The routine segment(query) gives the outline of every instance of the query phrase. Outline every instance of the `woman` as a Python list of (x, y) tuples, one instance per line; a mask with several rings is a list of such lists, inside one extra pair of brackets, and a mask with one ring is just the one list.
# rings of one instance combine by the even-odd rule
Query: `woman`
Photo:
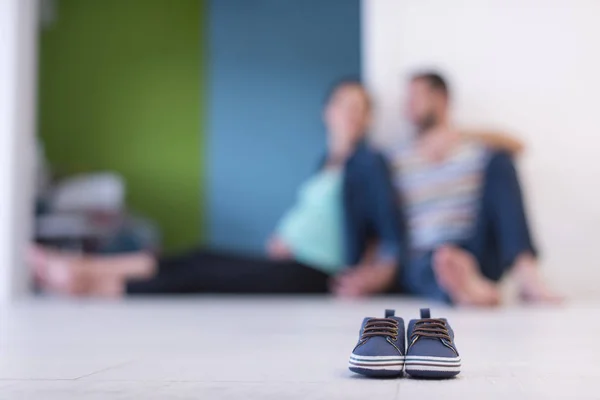
[[(371, 100), (360, 82), (347, 80), (336, 84), (329, 97), (323, 115), (328, 135), (328, 152), (321, 168), (301, 187), (296, 204), (283, 216), (267, 246), (267, 258), (258, 258), (199, 251), (173, 258), (156, 258), (144, 253), (114, 256), (75, 256), (37, 247), (30, 254), (35, 276), (43, 288), (63, 294), (117, 297), (129, 294), (215, 292), (228, 293), (314, 293), (330, 291), (341, 296), (360, 296), (386, 291), (393, 283), (400, 254), (399, 219), (395, 218), (397, 207), (395, 197), (383, 158), (363, 142), (371, 117)], [(367, 249), (367, 243), (378, 243)]]

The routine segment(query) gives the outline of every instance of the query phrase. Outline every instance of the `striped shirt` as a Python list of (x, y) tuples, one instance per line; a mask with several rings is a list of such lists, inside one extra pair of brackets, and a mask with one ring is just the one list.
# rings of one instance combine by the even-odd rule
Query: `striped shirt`
[(489, 157), (489, 153), (484, 146), (476, 142), (462, 140), (443, 161), (438, 162), (425, 159), (419, 152), (415, 144), (402, 146), (390, 155), (394, 173), (394, 183), (402, 199), (403, 212), (407, 220), (410, 239), (410, 247), (412, 251), (425, 251), (432, 250), (443, 244), (460, 242), (468, 238), (474, 230), (482, 189), (484, 169)]

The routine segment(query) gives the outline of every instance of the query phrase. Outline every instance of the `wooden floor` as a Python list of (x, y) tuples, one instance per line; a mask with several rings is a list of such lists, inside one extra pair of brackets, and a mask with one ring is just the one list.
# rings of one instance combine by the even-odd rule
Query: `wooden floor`
[[(557, 309), (508, 307), (492, 311), (448, 309), (443, 306), (398, 298), (383, 298), (360, 302), (345, 302), (322, 298), (231, 298), (200, 297), (194, 298), (141, 300), (109, 303), (89, 302), (68, 303), (56, 300), (29, 301), (0, 309), (0, 399), (232, 399), (391, 399), (503, 399), (600, 399), (600, 303), (574, 303)], [(386, 380), (364, 379), (347, 371), (347, 358), (355, 344), (360, 323), (364, 316), (380, 316), (385, 308), (396, 308), (397, 314), (407, 319), (417, 317), (418, 307), (431, 305), (434, 316), (447, 316), (456, 331), (456, 341), (463, 360), (463, 372), (457, 379), (445, 381), (424, 381), (405, 378)]]

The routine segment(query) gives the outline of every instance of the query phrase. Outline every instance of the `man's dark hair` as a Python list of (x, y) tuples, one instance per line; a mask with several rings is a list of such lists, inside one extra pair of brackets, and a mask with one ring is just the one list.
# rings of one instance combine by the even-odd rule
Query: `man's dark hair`
[(420, 72), (412, 75), (412, 81), (416, 81), (418, 80), (425, 81), (429, 85), (431, 89), (440, 93), (444, 95), (448, 100), (450, 96), (450, 91), (447, 82), (443, 76), (439, 73), (432, 71), (426, 71), (424, 72)]

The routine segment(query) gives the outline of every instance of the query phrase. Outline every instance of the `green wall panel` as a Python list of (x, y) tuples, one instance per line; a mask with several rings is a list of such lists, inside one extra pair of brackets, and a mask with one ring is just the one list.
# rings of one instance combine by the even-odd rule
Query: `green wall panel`
[(40, 114), (39, 129), (51, 166), (61, 174), (103, 170), (117, 171), (125, 177), (128, 187), (128, 204), (130, 208), (157, 221), (162, 231), (165, 248), (171, 251), (189, 247), (201, 240), (204, 164), (203, 160), (204, 74), (203, 3), (199, 0), (56, 0), (56, 20), (41, 31), (40, 48)]

